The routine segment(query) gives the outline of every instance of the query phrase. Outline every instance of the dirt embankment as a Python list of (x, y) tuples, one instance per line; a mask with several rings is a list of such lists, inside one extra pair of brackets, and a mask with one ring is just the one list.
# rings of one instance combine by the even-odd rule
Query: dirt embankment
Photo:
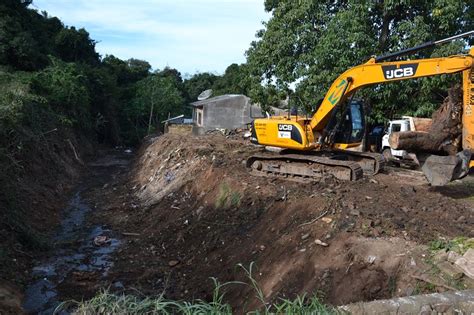
[(31, 135), (30, 139), (23, 142), (21, 148), (12, 149), (15, 154), (0, 152), (0, 166), (2, 170), (0, 178), (0, 310), (9, 310), (13, 313), (18, 313), (21, 302), (21, 291), (26, 283), (33, 259), (41, 256), (48, 250), (49, 246), (48, 238), (56, 228), (59, 222), (62, 209), (69, 196), (67, 195), (82, 173), (84, 167), (79, 159), (84, 158), (92, 153), (92, 146), (87, 139), (79, 139), (72, 132), (55, 130), (47, 134), (41, 135)]
[[(452, 199), (425, 185), (417, 185), (413, 178), (386, 173), (356, 182), (342, 182), (331, 179), (312, 184), (303, 184), (276, 179), (250, 176), (244, 164), (246, 157), (262, 150), (241, 140), (226, 139), (222, 136), (188, 137), (169, 134), (152, 140), (142, 148), (128, 177), (119, 178), (113, 185), (96, 192), (97, 207), (105, 210), (96, 213), (95, 220), (107, 223), (116, 231), (124, 234), (124, 244), (118, 251), (109, 278), (109, 284), (119, 283), (136, 289), (145, 294), (155, 295), (165, 291), (168, 297), (182, 299), (209, 298), (214, 285), (209, 277), (216, 277), (221, 283), (236, 280), (248, 282), (244, 271), (238, 264), (247, 268), (254, 262), (253, 276), (260, 286), (267, 301), (281, 297), (293, 297), (297, 294), (322, 294), (326, 302), (337, 305), (353, 302), (408, 295), (420, 289), (413, 276), (423, 271), (426, 243), (439, 237), (474, 236), (472, 206)], [(249, 286), (233, 285), (227, 287), (227, 298), (242, 311), (259, 305), (253, 289)]]

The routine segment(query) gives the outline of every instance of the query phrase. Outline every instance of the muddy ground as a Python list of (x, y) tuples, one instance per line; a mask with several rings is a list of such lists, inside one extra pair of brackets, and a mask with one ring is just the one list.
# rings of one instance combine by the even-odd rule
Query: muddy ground
[[(252, 266), (252, 276), (257, 282), (267, 301), (304, 294), (318, 294), (327, 303), (334, 305), (428, 292), (444, 291), (453, 286), (460, 289), (472, 286), (469, 281), (455, 280), (440, 276), (436, 279), (437, 287), (414, 278), (437, 277), (430, 262), (429, 242), (439, 238), (474, 237), (473, 213), (474, 181), (471, 177), (443, 188), (430, 188), (419, 172), (389, 168), (381, 174), (355, 182), (344, 182), (329, 178), (321, 182), (304, 184), (278, 179), (251, 176), (245, 166), (246, 157), (263, 151), (236, 136), (232, 139), (219, 135), (194, 137), (169, 134), (147, 140), (128, 168), (111, 168), (108, 182), (94, 185), (81, 194), (92, 210), (84, 224), (89, 227), (98, 225), (111, 231), (121, 244), (111, 255), (107, 274), (90, 271), (72, 273), (57, 286), (61, 300), (90, 298), (102, 287), (113, 291), (147, 295), (158, 295), (164, 292), (169, 299), (210, 299), (214, 285), (211, 276), (221, 283), (232, 281), (250, 282), (245, 270)], [(240, 312), (261, 306), (252, 287), (248, 285), (234, 284), (226, 286), (226, 299)], [(98, 164), (107, 164), (107, 158)]]
[[(311, 184), (304, 184), (282, 180), (251, 176), (243, 163), (247, 157), (263, 150), (239, 139), (227, 139), (220, 135), (193, 137), (168, 135), (149, 140), (138, 154), (130, 171), (98, 190), (94, 190), (87, 196), (100, 211), (94, 213), (93, 222), (104, 222), (123, 237), (123, 245), (117, 250), (107, 282), (112, 285), (117, 282), (147, 295), (155, 295), (164, 291), (170, 299), (210, 299), (213, 287), (212, 276), (222, 283), (236, 280), (250, 282), (240, 264), (246, 268), (253, 264), (253, 276), (262, 289), (267, 300), (319, 292), (326, 302), (334, 305), (413, 294), (431, 290), (444, 291), (445, 287), (430, 288), (412, 277), (430, 272), (428, 243), (439, 238), (473, 237), (474, 210), (469, 199), (474, 195), (471, 183), (459, 183), (443, 188), (430, 188), (418, 172), (391, 169), (374, 177), (355, 182), (344, 182), (331, 179)], [(227, 299), (242, 311), (259, 305), (250, 286), (232, 285), (227, 287)], [(64, 290), (66, 297), (79, 298), (84, 292), (77, 293), (75, 278)], [(99, 283), (95, 286), (88, 286), (90, 296), (105, 283)]]

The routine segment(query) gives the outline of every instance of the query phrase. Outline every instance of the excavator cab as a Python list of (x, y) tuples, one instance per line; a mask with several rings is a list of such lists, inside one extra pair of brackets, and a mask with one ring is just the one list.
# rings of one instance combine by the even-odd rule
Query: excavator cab
[(335, 120), (340, 123), (336, 128), (334, 134), (333, 143), (353, 144), (357, 144), (362, 142), (364, 135), (365, 127), (365, 114), (364, 107), (362, 102), (358, 100), (353, 100), (348, 102), (350, 103), (345, 107), (343, 114), (338, 114), (338, 116), (343, 116)]

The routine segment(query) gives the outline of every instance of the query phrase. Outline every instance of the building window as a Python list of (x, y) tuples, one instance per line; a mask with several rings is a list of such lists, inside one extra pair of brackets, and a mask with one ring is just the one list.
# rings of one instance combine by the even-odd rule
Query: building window
[(202, 113), (200, 112), (198, 112), (198, 125), (201, 126), (202, 126)]

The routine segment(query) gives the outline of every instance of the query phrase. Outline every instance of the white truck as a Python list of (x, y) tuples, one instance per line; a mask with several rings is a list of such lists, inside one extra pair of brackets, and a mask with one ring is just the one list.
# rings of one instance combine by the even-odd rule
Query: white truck
[(408, 116), (402, 116), (402, 119), (393, 120), (389, 121), (389, 125), (385, 134), (382, 138), (382, 153), (386, 161), (391, 162), (398, 164), (406, 164), (410, 166), (421, 166), (417, 158), (416, 154), (408, 152), (404, 150), (395, 150), (390, 147), (389, 140), (390, 134), (394, 132), (415, 131), (427, 131), (431, 125), (433, 119), (427, 118), (420, 118)]

